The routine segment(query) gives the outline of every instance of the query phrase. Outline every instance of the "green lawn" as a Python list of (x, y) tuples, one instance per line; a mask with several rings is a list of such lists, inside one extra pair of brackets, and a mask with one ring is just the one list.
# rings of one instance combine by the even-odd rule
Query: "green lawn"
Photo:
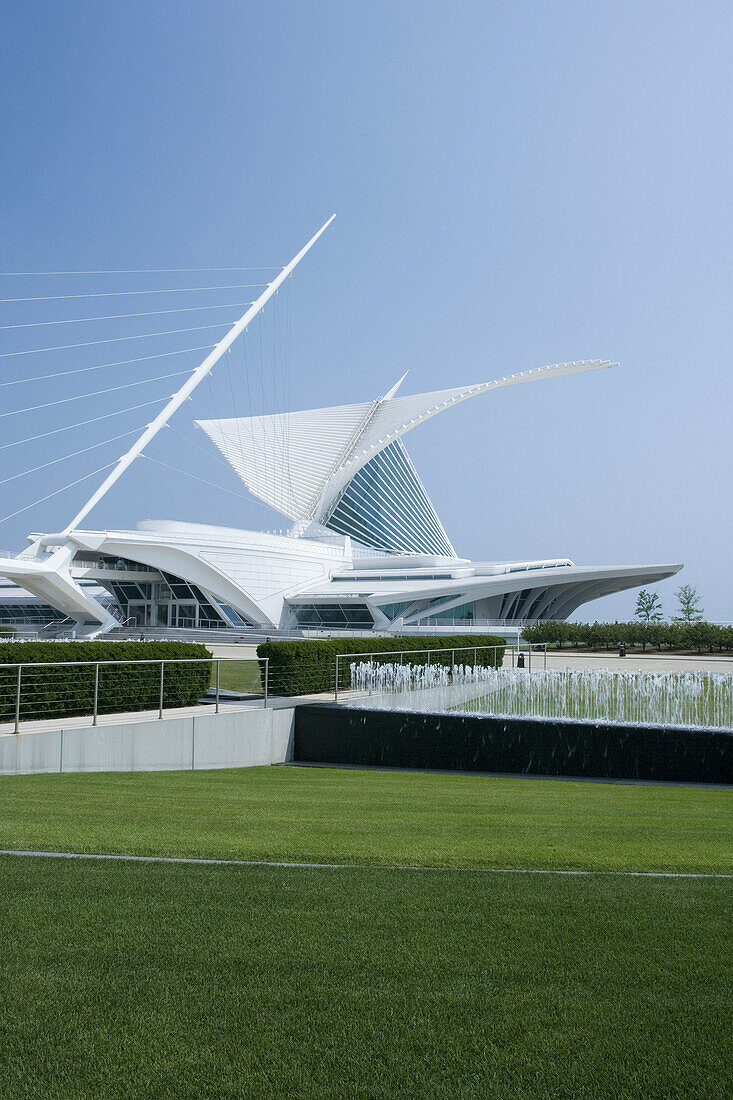
[(278, 767), (191, 772), (43, 775), (0, 778), (0, 848), (206, 856), (231, 858), (467, 867), (515, 867), (648, 870), (733, 871), (733, 819), (731, 793), (723, 789), (570, 782), (403, 772)]
[(496, 875), (470, 871), (302, 870), (119, 864), (0, 858), (4, 977), (0, 987), (2, 1062), (0, 1089), (4, 1097), (52, 1100), (184, 1100), (206, 1098), (465, 1098), (724, 1098), (731, 1094), (727, 960), (730, 956), (729, 887), (724, 881)]
[[(255, 660), (248, 661), (238, 660), (237, 661), (222, 659), (220, 663), (220, 689), (240, 692), (244, 694), (254, 693), (261, 694), (263, 690), (262, 686), (259, 661)], [(216, 685), (216, 663), (212, 667), (210, 685), (213, 689)]]
[(731, 1093), (730, 1041), (731, 879), (499, 874), (471, 868), (500, 867), (731, 871), (733, 821), (729, 791), (712, 789), (561, 782), (416, 773), (291, 768), (227, 771), (33, 776), (0, 778), (0, 847), (338, 862), (361, 865), (347, 868), (227, 867), (0, 856), (0, 1097), (15, 1100), (332, 1100), (506, 1100), (676, 1100), (728, 1097)]

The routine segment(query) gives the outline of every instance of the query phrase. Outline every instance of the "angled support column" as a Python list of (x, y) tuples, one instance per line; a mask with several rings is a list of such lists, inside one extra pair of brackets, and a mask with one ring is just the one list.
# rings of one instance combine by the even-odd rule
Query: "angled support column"
[(63, 531), (65, 536), (74, 531), (86, 516), (116, 482), (144, 448), (168, 422), (172, 416), (209, 373), (217, 362), (280, 287), (334, 219), (334, 214), (268, 286), (266, 290), (250, 307), (189, 377), (182, 387), (174, 394), (164, 408), (148, 426), (134, 444), (119, 460), (111, 472)]

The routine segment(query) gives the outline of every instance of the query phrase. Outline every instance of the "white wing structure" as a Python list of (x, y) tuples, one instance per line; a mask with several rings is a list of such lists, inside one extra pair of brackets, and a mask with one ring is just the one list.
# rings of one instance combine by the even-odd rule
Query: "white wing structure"
[(372, 407), (372, 402), (331, 408), (233, 419), (195, 421), (196, 425), (205, 431), (253, 495), (290, 519), (313, 518), (315, 505), (334, 470), (350, 451)]
[(428, 419), (468, 399), (501, 387), (614, 366), (609, 360), (585, 360), (537, 368), (468, 387), (460, 387), (409, 396), (395, 397), (396, 386), (385, 397), (371, 402), (267, 416), (197, 421), (253, 495), (291, 519), (313, 521), (370, 546), (392, 551), (437, 553), (452, 556), (456, 554), (401, 441), (402, 436)]

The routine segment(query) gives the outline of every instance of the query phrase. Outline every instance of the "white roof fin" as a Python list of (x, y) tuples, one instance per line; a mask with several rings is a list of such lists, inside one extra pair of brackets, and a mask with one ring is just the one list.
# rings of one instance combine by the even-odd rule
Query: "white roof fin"
[(409, 371), (408, 369), (402, 376), (392, 387), (380, 400), (383, 401), (393, 398), (399, 389), (402, 383), (408, 375)]

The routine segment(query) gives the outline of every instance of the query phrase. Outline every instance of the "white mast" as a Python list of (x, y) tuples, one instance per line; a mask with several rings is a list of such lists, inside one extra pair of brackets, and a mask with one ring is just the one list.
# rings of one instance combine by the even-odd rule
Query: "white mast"
[(250, 307), (194, 371), (161, 411), (147, 427), (133, 445), (118, 461), (114, 468), (65, 529), (62, 534), (69, 535), (116, 482), (144, 448), (167, 423), (171, 417), (212, 369), (217, 362), (269, 300), (335, 218), (333, 215), (268, 286), (265, 291)]

